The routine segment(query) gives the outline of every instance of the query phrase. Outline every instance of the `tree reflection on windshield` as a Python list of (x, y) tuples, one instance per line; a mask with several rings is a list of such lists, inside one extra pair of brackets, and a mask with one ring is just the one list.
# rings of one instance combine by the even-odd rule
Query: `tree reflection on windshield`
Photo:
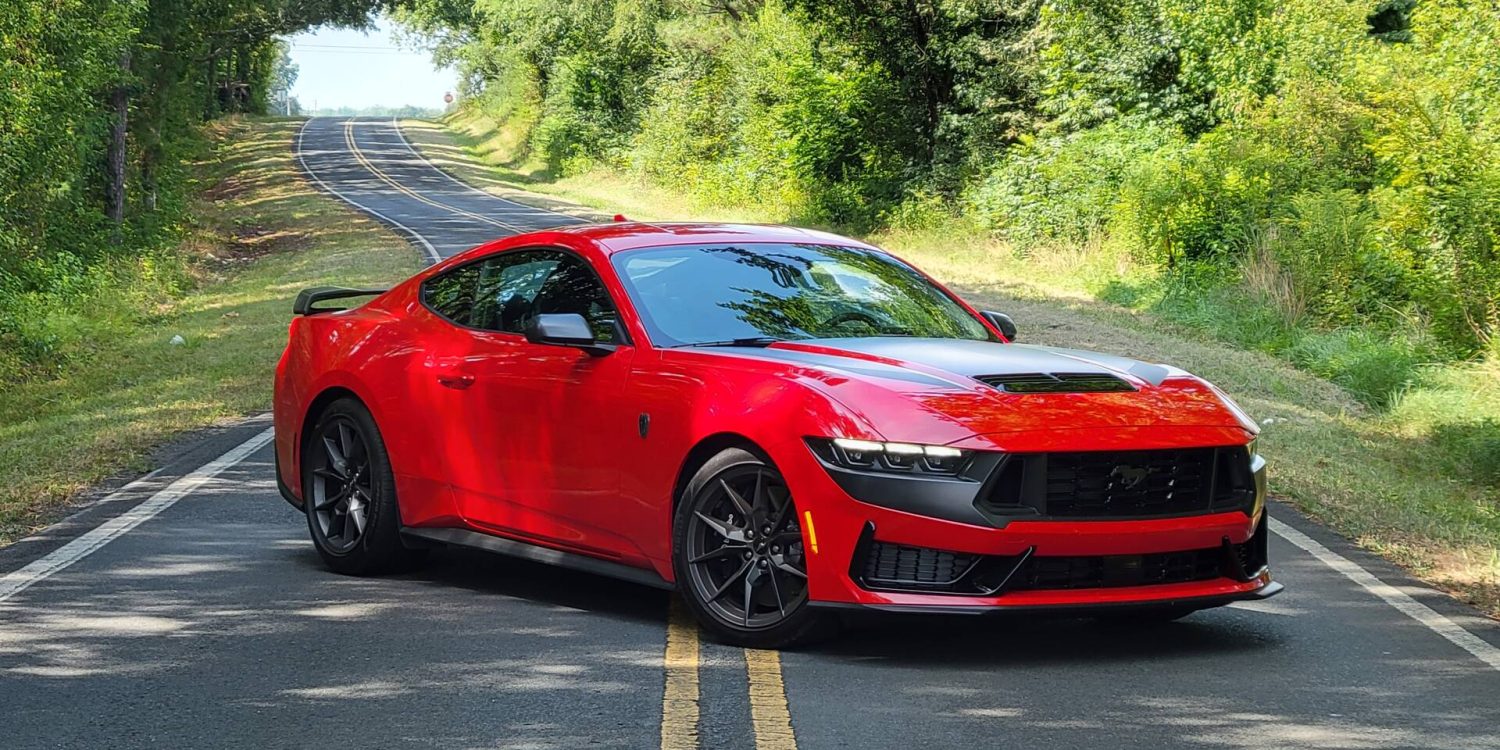
[(702, 246), (649, 248), (618, 254), (614, 261), (655, 341), (666, 346), (767, 338), (801, 339), (892, 335), (973, 339), (990, 338), (984, 326), (948, 296), (910, 268), (882, 254), (858, 248), (817, 245), (757, 244), (741, 246)]

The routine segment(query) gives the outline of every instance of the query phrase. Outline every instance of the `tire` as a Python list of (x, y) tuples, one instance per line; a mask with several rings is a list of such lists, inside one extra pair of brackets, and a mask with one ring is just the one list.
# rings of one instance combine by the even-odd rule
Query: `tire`
[(837, 624), (833, 618), (808, 606), (806, 563), (796, 506), (780, 475), (768, 461), (746, 450), (730, 447), (700, 466), (680, 497), (673, 523), (673, 564), (679, 592), (702, 628), (715, 640), (733, 645), (761, 649), (777, 649), (803, 645), (831, 634)]
[(389, 457), (373, 417), (359, 401), (345, 397), (329, 404), (319, 415), (302, 448), (302, 480), (305, 513), (313, 543), (328, 569), (347, 575), (370, 575), (413, 567), (425, 557), (425, 550), (408, 549), (401, 543), (399, 510)]

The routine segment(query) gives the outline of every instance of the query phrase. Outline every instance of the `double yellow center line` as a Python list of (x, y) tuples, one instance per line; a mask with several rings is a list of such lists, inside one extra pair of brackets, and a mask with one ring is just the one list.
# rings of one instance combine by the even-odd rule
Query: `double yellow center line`
[[(697, 750), (699, 746), (698, 726), (700, 689), (698, 672), (700, 653), (697, 627), (675, 596), (670, 607), (664, 663), (666, 676), (661, 727), (661, 750)], [(782, 672), (779, 652), (745, 649), (751, 719), (757, 750), (796, 750), (797, 744), (791, 721)]]
[(357, 145), (354, 135), (354, 120), (345, 121), (345, 138), (347, 147), (358, 163), (363, 166), (381, 181), (398, 191), (422, 203), (487, 224), (519, 233), (526, 231), (524, 228), (503, 222), (496, 219), (462, 209), (427, 197), (398, 182), (368, 159)]

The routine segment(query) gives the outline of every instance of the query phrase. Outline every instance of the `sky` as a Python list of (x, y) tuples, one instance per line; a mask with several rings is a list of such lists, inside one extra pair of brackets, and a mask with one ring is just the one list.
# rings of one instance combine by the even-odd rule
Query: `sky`
[(382, 105), (397, 107), (407, 105), (442, 109), (444, 93), (456, 90), (457, 74), (453, 69), (435, 69), (426, 52), (415, 52), (398, 47), (392, 33), (393, 23), (382, 16), (371, 32), (324, 27), (291, 36), (291, 56), (300, 71), (291, 91), (304, 108), (364, 107)]

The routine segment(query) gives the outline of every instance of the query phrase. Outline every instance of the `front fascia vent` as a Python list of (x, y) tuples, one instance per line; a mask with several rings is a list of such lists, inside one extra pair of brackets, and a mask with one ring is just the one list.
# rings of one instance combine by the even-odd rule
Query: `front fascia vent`
[(1004, 392), (1030, 394), (1051, 393), (1127, 392), (1137, 390), (1131, 383), (1114, 375), (1091, 373), (1034, 373), (1030, 374), (990, 375), (976, 376), (976, 379)]

